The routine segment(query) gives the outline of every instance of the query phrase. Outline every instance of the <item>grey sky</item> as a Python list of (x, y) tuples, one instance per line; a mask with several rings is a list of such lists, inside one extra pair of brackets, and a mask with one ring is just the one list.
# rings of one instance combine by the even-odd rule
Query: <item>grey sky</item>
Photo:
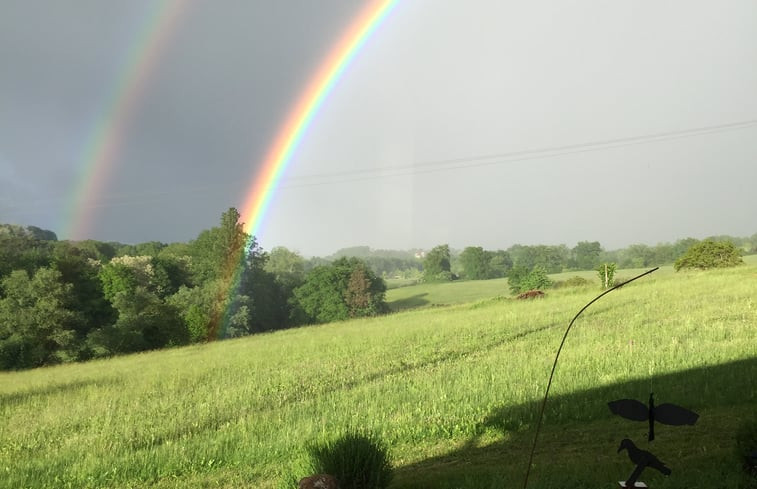
[[(598, 240), (607, 248), (719, 234), (750, 235), (757, 231), (757, 40), (757, 4), (750, 0), (726, 2), (486, 1), (401, 1), (343, 76), (306, 134), (273, 201), (258, 239), (264, 248), (282, 245), (310, 254), (328, 254), (341, 247), (363, 244), (378, 248), (428, 248), (440, 243), (505, 248), (515, 243), (573, 244), (581, 239)], [(188, 240), (215, 223), (229, 206), (240, 207), (260, 163), (300, 92), (362, 6), (355, 1), (188, 1), (136, 106), (106, 188), (96, 201), (91, 238), (127, 242)], [(149, 2), (49, 1), (4, 0), (0, 24), (0, 221), (40, 226), (66, 236), (61, 212), (71, 197), (82, 152), (149, 9)]]

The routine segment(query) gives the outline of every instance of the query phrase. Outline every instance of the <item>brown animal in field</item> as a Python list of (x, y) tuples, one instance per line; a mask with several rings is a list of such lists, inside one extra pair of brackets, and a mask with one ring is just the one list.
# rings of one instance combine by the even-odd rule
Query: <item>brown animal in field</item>
[(317, 474), (301, 479), (298, 484), (298, 489), (339, 489), (337, 481), (333, 476), (326, 474)]
[(542, 291), (538, 290), (531, 290), (522, 293), (515, 298), (518, 299), (524, 299), (543, 298), (545, 294)]

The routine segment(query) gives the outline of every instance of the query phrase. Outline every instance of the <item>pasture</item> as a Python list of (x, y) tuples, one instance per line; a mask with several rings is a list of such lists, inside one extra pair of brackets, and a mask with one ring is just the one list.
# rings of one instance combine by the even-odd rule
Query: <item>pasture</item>
[[(392, 288), (387, 291), (386, 300), (391, 310), (395, 312), (426, 307), (436, 307), (467, 303), (479, 300), (501, 296), (506, 297), (510, 295), (507, 278), (486, 280), (470, 281), (465, 280), (442, 283), (408, 285)], [(577, 276), (590, 280), (599, 286), (599, 281), (597, 273), (593, 271), (577, 271), (548, 275), (553, 282), (564, 281)], [(647, 270), (643, 269), (629, 269), (619, 270), (615, 276), (619, 279), (626, 280)], [(664, 266), (655, 272), (656, 276), (674, 274), (672, 266)]]
[[(389, 301), (411, 305), (450, 304), (396, 313), (382, 317), (301, 328), (210, 344), (0, 375), (0, 488), (284, 487), (286, 481), (300, 476), (306, 443), (331, 438), (351, 427), (375, 432), (388, 443), (396, 470), (392, 488), (521, 488), (538, 411), (557, 347), (571, 317), (600, 291), (593, 287), (553, 290), (542, 300), (518, 301), (507, 298), (506, 280), (403, 287), (389, 291)], [(648, 469), (641, 478), (657, 488), (688, 487), (735, 487), (738, 468), (733, 457), (733, 436), (739, 424), (757, 411), (757, 263), (750, 257), (748, 265), (728, 270), (680, 272), (662, 270), (607, 295), (583, 314), (571, 331), (557, 369), (528, 487), (610, 487), (634, 469), (625, 454), (615, 453), (621, 439), (628, 437), (666, 462), (674, 472), (668, 479)], [(612, 416), (606, 402), (627, 397), (645, 400), (653, 390), (657, 402), (675, 402), (701, 414), (696, 426), (660, 427), (651, 445), (645, 441), (646, 425)], [(632, 272), (620, 271), (619, 277), (630, 278)]]

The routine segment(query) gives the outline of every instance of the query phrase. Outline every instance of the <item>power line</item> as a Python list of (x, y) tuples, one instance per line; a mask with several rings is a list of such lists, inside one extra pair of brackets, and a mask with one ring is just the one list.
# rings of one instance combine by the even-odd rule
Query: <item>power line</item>
[[(652, 143), (683, 138), (707, 135), (715, 133), (745, 129), (757, 126), (757, 118), (738, 122), (621, 138), (519, 151), (430, 161), (397, 166), (305, 175), (286, 179), (279, 188), (285, 189), (336, 184), (429, 173), (496, 165), (507, 163), (550, 158), (573, 154), (598, 151), (620, 147)], [(85, 205), (89, 208), (128, 206), (150, 202), (158, 202), (182, 193), (202, 194), (215, 190), (227, 189), (230, 185), (225, 182), (207, 182), (200, 185), (193, 185), (182, 187), (174, 187), (169, 190), (143, 191), (138, 193), (119, 194), (115, 193)], [(34, 213), (34, 207), (46, 207), (58, 201), (48, 197), (24, 202), (16, 201), (4, 208), (25, 214)]]
[[(603, 140), (591, 142), (503, 153), (431, 161), (397, 166), (305, 175), (288, 178), (280, 188), (293, 188), (326, 185), (400, 176), (404, 176), (494, 165), (512, 162), (555, 157), (579, 153), (591, 152), (627, 146), (645, 144), (682, 138), (693, 137), (722, 132), (744, 129), (757, 126), (757, 119), (745, 121), (637, 136)], [(323, 181), (313, 181), (311, 180), (326, 179)]]

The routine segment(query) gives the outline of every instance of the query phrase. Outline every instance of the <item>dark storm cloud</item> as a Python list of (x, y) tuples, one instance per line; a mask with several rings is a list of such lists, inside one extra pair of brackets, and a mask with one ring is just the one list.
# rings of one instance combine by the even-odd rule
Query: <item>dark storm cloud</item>
[[(211, 3), (185, 2), (175, 34), (168, 39), (155, 70), (148, 75), (143, 96), (135, 102), (107, 190), (92, 204), (98, 208), (97, 238), (131, 241), (146, 239), (187, 239), (212, 223), (226, 207), (239, 204), (271, 139), (303, 84), (358, 6), (350, 2), (328, 2), (293, 4), (224, 1)], [(0, 78), (0, 147), (20, 179), (33, 181), (42, 196), (64, 198), (75, 183), (75, 174), (97, 123), (112, 102), (110, 98), (148, 17), (155, 10), (152, 3), (48, 2), (41, 8), (31, 2), (6, 2), (0, 22), (0, 62), (9, 69)], [(142, 217), (145, 202), (159, 202), (155, 223), (145, 223)], [(61, 217), (49, 210), (32, 223), (54, 228)], [(168, 235), (161, 221), (181, 221), (184, 233)], [(19, 199), (15, 208), (33, 206), (40, 201)], [(4, 207), (2, 220), (13, 219), (12, 210)], [(117, 207), (118, 217), (111, 216), (108, 209)]]
[[(723, 233), (752, 234), (756, 225), (748, 210), (757, 208), (754, 194), (732, 182), (757, 179), (755, 126), (582, 153), (469, 167), (464, 162), (482, 155), (504, 154), (757, 120), (757, 30), (755, 4), (745, 1), (717, 7), (686, 2), (617, 4), (584, 0), (568, 8), (563, 2), (482, 2), (401, 2), (356, 57), (322, 107), (293, 158), (263, 227), (263, 247), (282, 245), (321, 255), (355, 243), (387, 248), (429, 247), (446, 241), (459, 248), (473, 243), (500, 249), (515, 243), (556, 243), (598, 238), (606, 247)], [(92, 238), (127, 242), (188, 240), (215, 223), (226, 207), (241, 206), (258, 168), (299, 95), (364, 3), (350, 1), (190, 1), (186, 1), (133, 107), (108, 182), (96, 199)], [(47, 227), (61, 234), (61, 213), (71, 195), (95, 126), (107, 109), (130, 53), (156, 4), (152, 2), (35, 2), (5, 1), (0, 27), (0, 220)], [(433, 162), (460, 159), (462, 168), (448, 169)]]

